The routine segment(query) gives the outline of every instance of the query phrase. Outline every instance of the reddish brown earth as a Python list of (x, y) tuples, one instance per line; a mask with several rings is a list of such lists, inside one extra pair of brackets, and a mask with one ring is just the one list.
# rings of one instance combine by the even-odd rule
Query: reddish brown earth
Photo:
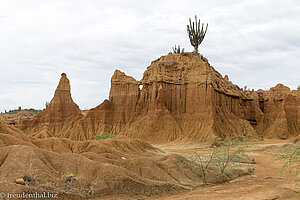
[[(54, 137), (39, 139), (30, 137), (17, 128), (5, 124), (0, 121), (0, 192), (18, 193), (49, 192), (58, 194), (59, 199), (171, 199), (262, 199), (297, 199), (299, 195), (297, 185), (300, 177), (294, 176), (288, 176), (280, 174), (282, 163), (273, 159), (277, 153), (283, 152), (284, 141), (273, 140), (253, 143), (248, 149), (257, 151), (250, 151), (250, 156), (255, 158), (256, 164), (246, 164), (226, 172), (230, 179), (225, 180), (217, 177), (213, 169), (209, 171), (208, 177), (212, 177), (209, 185), (203, 184), (202, 175), (196, 166), (189, 160), (196, 150), (201, 154), (211, 147), (204, 143), (195, 144), (169, 143), (152, 146), (148, 143), (136, 139), (132, 139), (121, 136), (112, 139), (98, 140), (75, 141), (67, 139)], [(26, 185), (22, 185), (15, 182), (19, 178), (27, 180)], [(70, 178), (68, 182), (65, 177)], [(254, 166), (254, 173), (251, 171)], [(72, 174), (71, 179), (68, 174)]]
[(102, 104), (88, 111), (83, 115), (71, 97), (69, 79), (63, 74), (49, 107), (30, 120), (24, 120), (20, 128), (30, 135), (40, 138), (45, 138), (53, 136), (75, 140), (85, 140), (103, 132), (122, 135), (154, 143), (162, 143), (172, 141), (202, 141), (212, 136), (225, 137), (244, 134), (258, 135), (264, 138), (278, 138), (285, 139), (299, 135), (300, 131), (300, 90), (291, 90), (287, 87), (279, 84), (268, 91), (252, 91), (244, 90), (230, 82), (228, 76), (224, 77), (213, 68), (204, 57), (190, 53), (170, 54), (153, 61), (144, 73), (142, 80), (138, 81), (116, 69), (111, 79), (111, 88), (109, 96), (109, 100), (105, 100)]
[[(279, 175), (282, 163), (272, 161), (272, 157), (284, 150), (276, 140), (253, 144), (261, 151), (251, 151), (250, 155), (256, 159), (256, 164), (243, 164), (239, 167), (228, 170), (225, 176), (219, 176), (215, 167), (208, 169), (209, 185), (203, 184), (203, 175), (195, 163), (189, 157), (200, 143), (212, 136), (225, 137), (250, 134), (265, 138), (277, 138), (286, 139), (299, 135), (300, 127), (300, 92), (279, 84), (268, 91), (253, 91), (243, 90), (230, 82), (228, 76), (224, 77), (213, 68), (204, 57), (190, 53), (169, 54), (153, 61), (144, 73), (142, 80), (138, 81), (117, 69), (112, 76), (109, 100), (88, 111), (82, 112), (72, 99), (69, 78), (63, 73), (54, 95), (48, 107), (31, 119), (24, 120), (16, 127), (0, 121), (0, 192), (28, 193), (33, 192), (49, 192), (58, 193), (60, 199), (144, 199), (148, 198), (175, 199), (292, 199), (298, 198), (296, 184), (299, 180), (296, 175), (292, 179)], [(116, 138), (101, 140), (91, 140), (94, 136), (104, 132), (119, 134)], [(25, 185), (15, 183), (17, 179), (25, 179)], [(206, 145), (202, 149), (212, 149)], [(155, 147), (147, 142), (156, 143)]]
[(77, 104), (74, 103), (71, 96), (69, 79), (67, 77), (65, 73), (61, 73), (61, 78), (59, 84), (56, 89), (54, 96), (47, 108), (41, 112), (37, 114), (34, 118), (27, 120), (23, 120), (19, 127), (22, 129), (26, 129), (26, 133), (32, 136), (39, 138), (45, 138), (53, 136), (64, 137), (65, 131), (64, 131), (67, 127), (72, 126), (72, 123), (83, 116)]
[[(283, 150), (282, 146), (286, 146), (286, 142), (279, 140), (267, 140), (257, 143), (252, 143), (249, 148), (259, 150), (248, 154), (255, 159), (256, 163), (254, 166), (254, 173), (250, 175), (244, 176), (228, 182), (224, 184), (210, 185), (197, 188), (189, 192), (154, 199), (163, 200), (193, 200), (204, 199), (217, 200), (221, 199), (228, 200), (234, 199), (239, 200), (285, 200), (289, 199), (294, 200), (299, 199), (300, 191), (299, 184), (300, 176), (293, 173), (289, 174), (287, 170), (282, 172), (283, 163), (281, 161), (275, 160), (275, 156)], [(203, 145), (179, 144), (167, 145), (155, 145), (165, 151), (178, 153), (186, 156), (197, 148), (202, 147)]]
[(1, 113), (0, 116), (0, 120), (6, 123), (7, 124), (11, 125), (16, 126), (18, 127), (22, 121), (27, 119), (31, 119), (37, 114), (24, 110), (22, 110), (16, 113)]
[[(0, 191), (6, 193), (14, 193), (19, 194), (23, 192), (29, 193), (36, 192), (41, 193), (46, 192), (57, 193), (60, 199), (137, 199), (182, 193), (203, 185), (202, 176), (201, 172), (195, 169), (195, 165), (184, 157), (177, 154), (169, 153), (165, 152), (154, 147), (148, 143), (135, 139), (131, 139), (121, 136), (116, 138), (101, 140), (97, 140), (75, 141), (63, 138), (51, 137), (40, 139), (30, 137), (17, 128), (7, 125), (0, 121)], [(214, 183), (221, 183), (252, 172), (251, 167), (245, 166), (245, 167), (233, 169), (225, 173), (229, 178), (219, 177), (214, 167), (209, 172), (209, 182)], [(15, 182), (18, 179), (24, 180), (26, 184), (22, 185)]]

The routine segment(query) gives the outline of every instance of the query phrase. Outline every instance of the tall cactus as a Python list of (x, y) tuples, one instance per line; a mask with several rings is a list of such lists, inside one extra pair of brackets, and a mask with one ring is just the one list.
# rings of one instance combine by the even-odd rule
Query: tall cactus
[(194, 47), (196, 53), (198, 53), (198, 48), (199, 46), (202, 42), (206, 34), (208, 26), (208, 23), (207, 23), (205, 31), (204, 30), (204, 23), (202, 23), (202, 29), (200, 23), (200, 18), (198, 22), (196, 14), (195, 16), (195, 22), (191, 22), (191, 18), (189, 18), (190, 25), (187, 25), (187, 30), (189, 37), (191, 45)]

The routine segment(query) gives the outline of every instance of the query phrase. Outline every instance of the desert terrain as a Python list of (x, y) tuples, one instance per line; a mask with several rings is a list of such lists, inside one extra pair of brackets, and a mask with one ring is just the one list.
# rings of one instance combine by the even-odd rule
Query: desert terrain
[[(228, 75), (222, 75), (210, 65), (207, 59), (200, 53), (170, 53), (152, 62), (144, 73), (143, 78), (139, 81), (119, 70), (115, 71), (111, 79), (111, 87), (108, 99), (90, 110), (82, 112), (72, 98), (70, 81), (65, 73), (62, 73), (53, 98), (47, 108), (34, 115), (18, 113), (14, 118), (3, 115), (0, 119), (0, 191), (3, 199), (9, 199), (7, 194), (52, 194), (51, 198), (64, 199), (260, 199), (299, 199), (299, 176), (294, 169), (290, 174), (288, 169), (283, 169), (286, 159), (276, 160), (279, 156), (290, 154), (299, 148), (298, 138), (300, 129), (300, 90), (291, 90), (286, 86), (279, 84), (266, 91), (262, 90), (255, 91), (240, 88), (229, 80)], [(36, 199), (46, 199), (43, 195)]]
[[(284, 151), (286, 145), (288, 146), (292, 144), (285, 141), (272, 139), (274, 140), (268, 140), (257, 142), (249, 143), (249, 156), (255, 160), (255, 164), (251, 165), (254, 169), (252, 174), (243, 176), (223, 184), (216, 184), (208, 185), (194, 189), (191, 191), (186, 193), (159, 198), (156, 199), (186, 199), (190, 200), (203, 199), (225, 199), (254, 200), (259, 199), (263, 200), (280, 199), (299, 199), (299, 187), (296, 185), (299, 184), (299, 177), (292, 173), (282, 171), (282, 167), (283, 165), (281, 161), (276, 160), (276, 155), (280, 152)], [(157, 145), (162, 149), (169, 152), (178, 153), (187, 156), (196, 150), (206, 145), (179, 145), (174, 145)]]

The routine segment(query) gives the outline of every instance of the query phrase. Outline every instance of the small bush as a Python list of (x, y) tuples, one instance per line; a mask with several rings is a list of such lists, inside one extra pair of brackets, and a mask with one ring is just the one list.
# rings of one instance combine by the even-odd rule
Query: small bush
[(276, 160), (280, 160), (283, 163), (282, 172), (286, 171), (290, 173), (294, 172), (298, 175), (300, 172), (300, 145), (298, 144), (297, 144), (292, 148), (282, 154), (276, 156), (275, 158)]
[(117, 136), (117, 135), (112, 134), (105, 132), (102, 133), (95, 136), (93, 137), (97, 140), (102, 139), (113, 138)]
[(62, 175), (62, 181), (64, 185), (65, 189), (66, 189), (70, 190), (74, 188), (74, 184), (76, 180), (75, 175), (74, 173), (68, 172)]
[(210, 147), (213, 147), (205, 152), (199, 153), (194, 151), (194, 155), (191, 159), (192, 163), (196, 166), (196, 169), (200, 171), (202, 175), (202, 179), (204, 183), (210, 182), (208, 177), (212, 168), (217, 169), (217, 176), (227, 176), (228, 169), (233, 169), (239, 167), (241, 163), (248, 164), (254, 164), (254, 159), (249, 158), (246, 152), (246, 148), (248, 147), (247, 140), (249, 140), (249, 136), (243, 136), (243, 135), (236, 138), (228, 138), (224, 139), (220, 138), (213, 138), (210, 143)]
[(297, 90), (300, 90), (300, 85), (298, 85)]
[(240, 161), (245, 157), (249, 157), (245, 154), (246, 148), (246, 141), (242, 139), (243, 140), (235, 139), (231, 139), (227, 138), (224, 140), (217, 138), (219, 139), (217, 147), (214, 148), (213, 151), (214, 158), (212, 163), (219, 169), (220, 174), (224, 174), (225, 173), (227, 168), (235, 166), (240, 163)]

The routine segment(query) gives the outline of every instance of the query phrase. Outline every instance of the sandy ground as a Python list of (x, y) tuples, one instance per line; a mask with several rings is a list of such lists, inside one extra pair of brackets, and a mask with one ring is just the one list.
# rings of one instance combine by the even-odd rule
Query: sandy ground
[[(274, 160), (274, 153), (261, 151), (253, 151), (249, 152), (249, 156), (255, 159), (256, 163), (254, 166), (255, 170), (253, 174), (236, 179), (228, 183), (216, 185), (209, 185), (197, 188), (189, 192), (176, 195), (157, 198), (154, 199), (167, 200), (181, 200), (218, 199), (229, 200), (233, 199), (244, 200), (262, 200), (285, 199), (300, 199), (300, 193), (296, 193), (300, 188), (295, 185), (299, 183), (299, 176), (298, 179), (295, 175), (283, 174), (281, 172), (282, 164), (280, 161)], [(169, 153), (178, 153), (184, 156), (187, 156), (196, 150), (205, 148), (204, 144), (195, 145), (193, 144), (164, 144), (160, 145), (153, 145)], [(275, 145), (280, 146), (288, 141), (270, 140), (264, 140), (266, 141), (253, 143), (250, 148), (259, 149), (271, 145)]]

